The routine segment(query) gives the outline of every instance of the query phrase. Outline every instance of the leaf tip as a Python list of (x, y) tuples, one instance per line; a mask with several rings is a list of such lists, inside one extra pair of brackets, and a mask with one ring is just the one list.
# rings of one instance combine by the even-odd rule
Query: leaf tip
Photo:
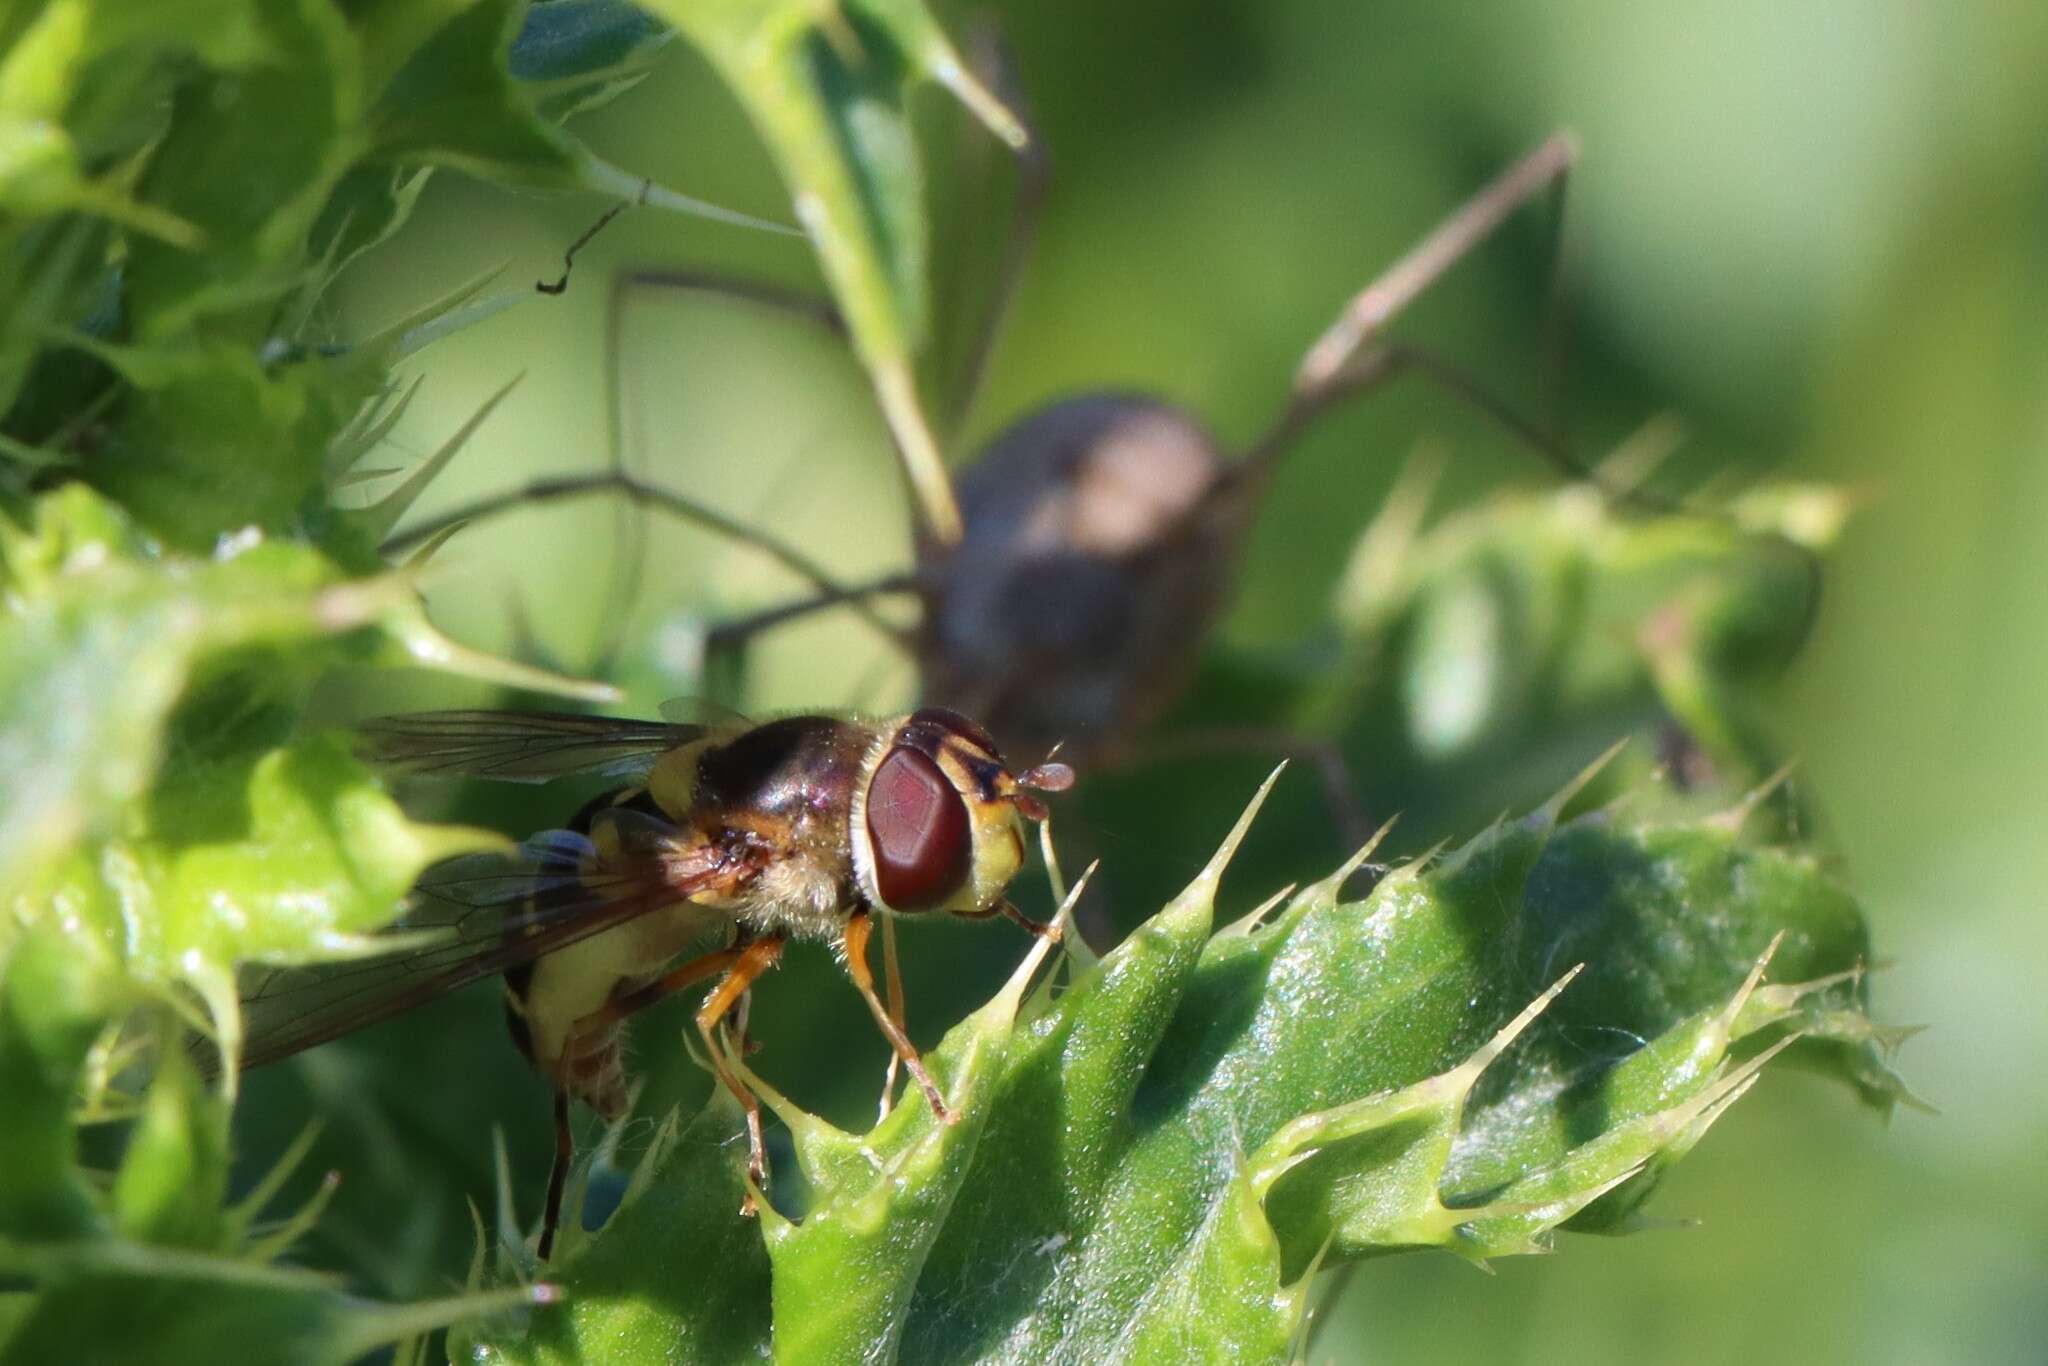
[(1287, 765), (1283, 759), (1265, 779), (1231, 829), (1203, 869), (1175, 900), (1175, 906), (1200, 905), (1206, 909), (1213, 908), (1213, 899), (1223, 873), (1248, 833), (1253, 822)]
[(1022, 151), (1031, 144), (1030, 133), (1017, 116), (995, 93), (969, 70), (949, 44), (940, 39), (928, 60), (928, 68), (933, 79), (955, 96), (988, 131), (1014, 151)]
[(1365, 842), (1329, 875), (1305, 889), (1302, 895), (1325, 905), (1334, 903), (1347, 882), (1363, 868), (1377, 851), (1400, 819), (1400, 814), (1396, 813), (1381, 824)]
[(1526, 818), (1526, 823), (1533, 828), (1545, 829), (1556, 826), (1566, 807), (1588, 787), (1592, 782), (1628, 745), (1630, 739), (1625, 736), (1613, 743), (1562, 787), (1552, 798)]
[(1797, 760), (1787, 762), (1737, 800), (1733, 805), (1709, 819), (1707, 824), (1731, 836), (1738, 834), (1746, 825), (1753, 814), (1772, 796), (1787, 785), (1797, 766)]

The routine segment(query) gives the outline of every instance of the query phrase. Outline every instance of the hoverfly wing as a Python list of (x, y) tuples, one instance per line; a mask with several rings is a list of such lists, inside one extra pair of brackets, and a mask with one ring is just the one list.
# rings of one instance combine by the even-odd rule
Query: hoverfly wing
[(432, 870), (416, 885), (401, 919), (380, 936), (391, 939), (392, 952), (309, 965), (244, 969), (242, 1070), (264, 1065), (344, 1035), (657, 910), (676, 906), (698, 893), (735, 888), (754, 871), (710, 846), (656, 857), (645, 845), (597, 868), (582, 860), (595, 851), (587, 835), (564, 830), (546, 832), (527, 841), (516, 856), (472, 855), (449, 861)]
[(371, 762), (399, 772), (450, 777), (468, 776), (512, 782), (540, 782), (571, 774), (632, 774), (645, 772), (660, 755), (707, 734), (703, 725), (537, 711), (452, 710), (395, 715), (371, 719), (359, 725), (364, 756)]
[(690, 726), (700, 730), (741, 730), (753, 727), (758, 722), (746, 714), (709, 698), (697, 696), (670, 698), (659, 705), (659, 713), (669, 724)]

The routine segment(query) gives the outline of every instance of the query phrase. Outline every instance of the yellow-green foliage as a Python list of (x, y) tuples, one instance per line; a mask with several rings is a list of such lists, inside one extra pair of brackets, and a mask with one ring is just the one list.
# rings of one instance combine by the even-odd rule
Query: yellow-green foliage
[[(469, 1217), (430, 1154), (379, 1128), (356, 1152), (408, 1191), (337, 1265), (291, 1263), (334, 1188), (278, 1209), (299, 1144), (272, 1173), (234, 1170), (236, 1081), (206, 1081), (185, 1050), (198, 1030), (237, 1046), (236, 969), (344, 956), (391, 919), (422, 868), (500, 837), (408, 818), (340, 735), (305, 724), (316, 685), (339, 668), (420, 667), (596, 701), (609, 691), (466, 651), (427, 624), (409, 567), (385, 565), (376, 546), (476, 422), (371, 506), (335, 496), (404, 405), (390, 367), (450, 328), (526, 297), (475, 284), (375, 337), (326, 336), (310, 322), (334, 274), (399, 228), (434, 167), (528, 188), (594, 190), (734, 218), (598, 161), (556, 122), (630, 84), (669, 38), (657, 20), (614, 0), (198, 0), (0, 1), (0, 957), (0, 1361), (337, 1362), (456, 1323), (459, 1349), (513, 1361), (1284, 1359), (1318, 1267), (1420, 1246), (1484, 1259), (1548, 1247), (1553, 1230), (1624, 1231), (1654, 1184), (1783, 1047), (1886, 1106), (1900, 1093), (1864, 1011), (1865, 929), (1854, 901), (1762, 778), (1776, 761), (1753, 694), (1803, 639), (1811, 584), (1768, 518), (1640, 517), (1578, 502), (1498, 507), (1404, 549), (1398, 575), (1349, 579), (1326, 628), (1338, 666), (1250, 677), (1215, 659), (1198, 706), (1279, 713), (1395, 765), (1442, 757), (1449, 731), (1403, 704), (1442, 678), (1535, 677), (1529, 687), (1453, 696), (1469, 772), (1542, 774), (1567, 747), (1578, 765), (1651, 713), (1683, 723), (1718, 778), (1682, 801), (1629, 768), (1351, 892), (1355, 864), (1217, 930), (1218, 881), (1244, 824), (1191, 887), (1105, 957), (1032, 958), (930, 1055), (962, 1121), (944, 1128), (918, 1103), (855, 1135), (774, 1098), (808, 1191), (745, 1222), (730, 1106), (670, 1114), (608, 1217), (572, 1228), (540, 1286), (516, 1217), (485, 1241), (467, 1294), (401, 1302), (362, 1283)], [(915, 0), (748, 4), (654, 4), (738, 91), (784, 173), (907, 454), (921, 438), (903, 388), (924, 333), (925, 241), (907, 91), (936, 80), (1005, 138), (1018, 135)], [(1157, 803), (1146, 837), (1188, 857), (1214, 823)]]

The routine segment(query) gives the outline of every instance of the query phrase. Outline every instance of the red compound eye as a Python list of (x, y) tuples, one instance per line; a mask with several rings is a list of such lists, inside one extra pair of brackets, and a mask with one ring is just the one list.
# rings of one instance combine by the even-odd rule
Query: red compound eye
[(999, 752), (992, 736), (980, 725), (959, 713), (946, 708), (926, 706), (912, 714), (905, 729), (917, 728), (949, 733), (972, 744), (991, 756), (999, 757)]
[(924, 910), (943, 904), (965, 884), (970, 872), (971, 838), (965, 800), (931, 758), (910, 748), (895, 746), (875, 771), (867, 793), (866, 821), (874, 855), (877, 891), (891, 909)]

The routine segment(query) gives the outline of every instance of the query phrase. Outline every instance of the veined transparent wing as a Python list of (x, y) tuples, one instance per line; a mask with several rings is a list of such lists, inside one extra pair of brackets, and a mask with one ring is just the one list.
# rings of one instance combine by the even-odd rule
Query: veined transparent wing
[(511, 782), (540, 782), (571, 774), (643, 774), (660, 755), (709, 733), (706, 725), (540, 711), (451, 710), (394, 715), (371, 719), (359, 725), (365, 759), (395, 771), (449, 777), (471, 776)]
[(514, 856), (473, 855), (442, 863), (420, 880), (399, 922), (383, 933), (393, 944), (391, 953), (312, 965), (246, 968), (243, 980), (244, 1070), (270, 1063), (377, 1022), (636, 918), (707, 892), (733, 890), (755, 874), (754, 862), (712, 847), (660, 853), (652, 842), (637, 839), (601, 867), (588, 836), (564, 829), (535, 836)]

